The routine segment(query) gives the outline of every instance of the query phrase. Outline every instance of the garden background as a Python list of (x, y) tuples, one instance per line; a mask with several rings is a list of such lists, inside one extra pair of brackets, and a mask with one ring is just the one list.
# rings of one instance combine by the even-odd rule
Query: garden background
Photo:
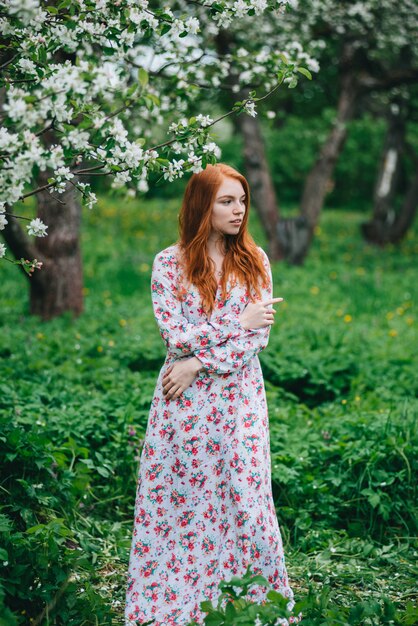
[[(401, 236), (391, 241), (390, 231), (411, 192), (413, 206), (417, 205), (418, 103), (415, 72), (404, 76), (406, 57), (384, 77), (380, 65), (377, 92), (362, 92), (347, 118), (341, 121), (340, 61), (331, 62), (338, 48), (335, 32), (327, 31), (323, 70), (289, 91), (284, 86), (259, 106), (257, 119), (244, 113), (216, 124), (212, 133), (222, 149), (222, 160), (246, 173), (248, 166), (248, 133), (243, 121), (256, 119), (273, 187), (279, 201), (281, 220), (298, 220), (302, 190), (333, 130), (342, 125), (347, 132), (332, 155), (333, 167), (326, 172), (327, 184), (303, 264), (272, 258), (274, 295), (283, 297), (267, 348), (260, 354), (269, 406), (273, 495), (284, 541), (289, 577), (306, 626), (417, 624), (417, 526), (416, 507), (418, 436), (417, 228), (412, 219)], [(17, 265), (0, 261), (0, 538), (0, 626), (121, 626), (139, 461), (152, 394), (166, 352), (153, 316), (150, 289), (151, 266), (156, 253), (176, 241), (178, 212), (187, 176), (169, 182), (154, 171), (148, 191), (134, 198), (124, 189), (113, 189), (108, 178), (93, 177), (91, 183), (99, 204), (82, 212), (83, 311), (75, 316), (70, 310), (45, 321), (31, 311), (28, 283), (33, 279)], [(254, 607), (239, 600), (226, 615), (208, 607), (207, 626), (256, 624)], [(250, 215), (250, 231), (258, 245), (269, 251), (271, 243), (256, 201)], [(387, 206), (379, 206), (379, 193), (391, 148), (399, 157), (390, 182)], [(198, 100), (198, 108), (215, 117), (224, 114), (230, 103), (212, 96)], [(17, 215), (31, 219), (43, 203), (34, 196), (14, 207)], [(379, 209), (389, 229), (382, 241), (361, 225), (379, 222)], [(271, 606), (263, 609), (264, 622), (270, 624), (281, 614), (280, 599), (272, 595)], [(357, 66), (350, 66), (353, 76), (364, 76)], [(249, 577), (234, 582), (245, 590)]]

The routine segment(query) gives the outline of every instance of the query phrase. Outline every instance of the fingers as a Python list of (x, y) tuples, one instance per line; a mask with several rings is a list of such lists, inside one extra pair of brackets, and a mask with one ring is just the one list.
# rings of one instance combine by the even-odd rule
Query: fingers
[(276, 303), (277, 302), (281, 302), (285, 299), (281, 297), (277, 297), (279, 298), (274, 298), (260, 302), (264, 306)]

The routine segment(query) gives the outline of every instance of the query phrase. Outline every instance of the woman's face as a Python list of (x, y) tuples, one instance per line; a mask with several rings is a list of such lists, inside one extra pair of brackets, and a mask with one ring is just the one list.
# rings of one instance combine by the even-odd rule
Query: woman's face
[(245, 202), (246, 196), (244, 189), (240, 181), (232, 178), (224, 177), (216, 194), (212, 209), (212, 234), (217, 233), (237, 235), (241, 227), (246, 208)]

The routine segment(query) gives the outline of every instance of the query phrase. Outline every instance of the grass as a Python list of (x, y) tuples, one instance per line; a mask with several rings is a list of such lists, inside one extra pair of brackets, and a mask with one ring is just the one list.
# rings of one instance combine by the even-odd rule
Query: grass
[[(273, 264), (274, 295), (285, 297), (267, 349), (261, 356), (270, 412), (273, 493), (284, 538), (289, 574), (297, 597), (305, 598), (306, 624), (416, 624), (416, 523), (417, 395), (417, 232), (412, 232), (401, 246), (383, 250), (366, 245), (359, 236), (362, 213), (329, 211), (325, 213), (304, 268)], [(9, 263), (0, 264), (1, 293), (0, 390), (2, 489), (5, 499), (1, 508), (0, 531), (3, 535), (1, 587), (5, 598), (0, 624), (121, 624), (139, 453), (157, 374), (165, 352), (153, 317), (148, 284), (154, 254), (176, 240), (178, 201), (132, 201), (103, 197), (98, 208), (84, 213), (83, 239), (85, 311), (77, 320), (68, 314), (47, 323), (28, 315), (27, 279)], [(251, 232), (260, 246), (267, 246), (255, 214), (251, 215)], [(399, 611), (392, 616), (383, 609), (389, 600)]]

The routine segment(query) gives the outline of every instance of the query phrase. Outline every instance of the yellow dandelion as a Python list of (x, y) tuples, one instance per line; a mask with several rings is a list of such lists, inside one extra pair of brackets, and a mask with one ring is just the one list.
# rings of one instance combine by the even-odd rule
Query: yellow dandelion
[(139, 268), (141, 272), (145, 272), (149, 271), (150, 267), (148, 263), (141, 263), (139, 267)]
[(344, 405), (347, 404), (347, 400), (345, 399), (344, 399), (340, 402)]
[(394, 329), (391, 329), (389, 332), (389, 336), (394, 337), (396, 337), (398, 335), (398, 331)]
[(402, 316), (403, 315), (405, 311), (403, 307), (399, 307), (396, 309), (396, 313), (400, 316)]
[(338, 317), (342, 317), (344, 313), (345, 312), (341, 309), (338, 309), (336, 313), (336, 314)]
[(358, 396), (355, 396), (355, 400), (356, 402), (360, 402), (361, 399), (360, 396), (356, 395)]
[(366, 272), (364, 268), (362, 267), (357, 267), (355, 271), (356, 274), (360, 276), (366, 275), (365, 274)]
[(113, 340), (109, 340), (108, 343), (109, 346), (112, 347), (115, 345), (115, 344)]
[(314, 286), (310, 288), (310, 293), (314, 295), (318, 295), (319, 291), (320, 291), (319, 287), (315, 286)]
[(344, 317), (344, 322), (346, 323), (350, 323), (352, 320), (352, 316), (348, 314), (347, 313)]
[(80, 333), (76, 333), (75, 337), (78, 339), (81, 339), (81, 337)]
[(127, 325), (127, 321), (125, 319), (121, 319), (119, 320), (119, 324), (121, 327), (125, 327)]
[(333, 280), (335, 280), (337, 277), (337, 272), (333, 271), (329, 273), (329, 277)]
[(113, 303), (111, 299), (106, 299), (104, 302), (106, 306), (111, 306)]
[(314, 234), (317, 236), (321, 235), (322, 231), (321, 227), (317, 225), (314, 229)]
[(414, 318), (410, 316), (409, 315), (406, 319), (406, 323), (410, 326), (412, 326), (414, 323)]
[(97, 350), (99, 353), (103, 352), (103, 348), (100, 344), (98, 347), (97, 345)]
[(392, 320), (394, 316), (394, 313), (392, 312), (388, 312), (386, 315), (386, 319), (388, 320)]
[(43, 333), (39, 332), (36, 335), (37, 339), (41, 340), (45, 338), (45, 335)]

